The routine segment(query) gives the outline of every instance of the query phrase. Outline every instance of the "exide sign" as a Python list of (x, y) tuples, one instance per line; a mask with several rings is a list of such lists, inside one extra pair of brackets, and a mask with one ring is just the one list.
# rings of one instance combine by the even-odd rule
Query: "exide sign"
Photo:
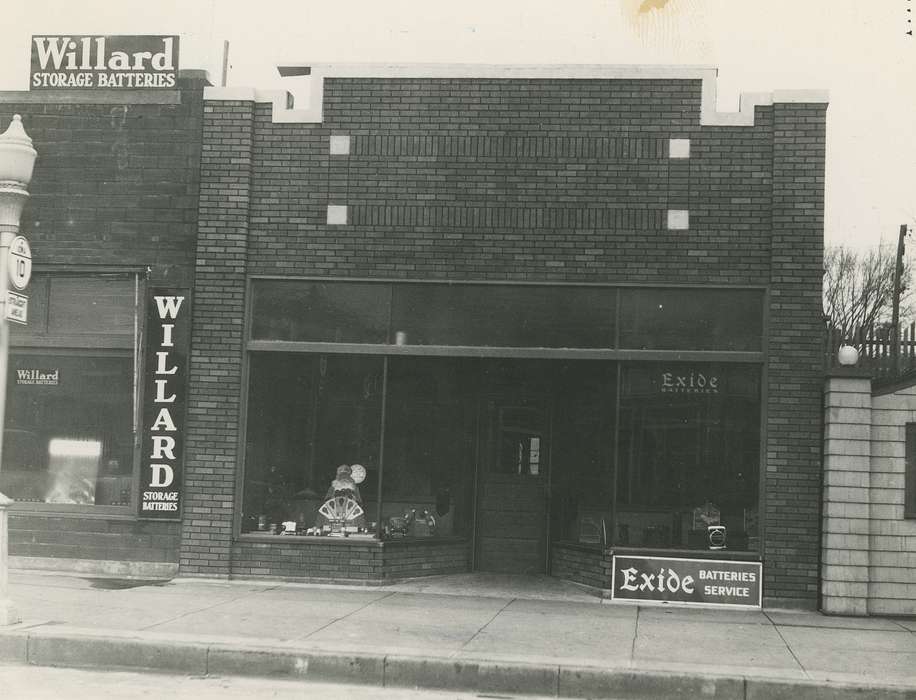
[(707, 606), (750, 607), (760, 608), (762, 601), (762, 562), (756, 561), (664, 557), (645, 554), (613, 555), (612, 599), (616, 601)]
[(180, 513), (185, 409), (186, 405), (190, 319), (190, 310), (187, 292), (151, 290), (147, 320), (147, 346), (145, 370), (144, 412), (139, 510), (140, 518), (177, 519)]
[(94, 36), (46, 35), (32, 37), (30, 83), (30, 89), (62, 89), (79, 88), (126, 89), (175, 88), (177, 84), (179, 36)]

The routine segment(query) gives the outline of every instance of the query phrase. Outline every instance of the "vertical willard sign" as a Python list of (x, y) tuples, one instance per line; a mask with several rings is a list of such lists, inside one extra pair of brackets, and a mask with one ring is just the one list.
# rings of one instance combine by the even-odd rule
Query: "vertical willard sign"
[(185, 414), (187, 402), (190, 326), (191, 314), (188, 290), (151, 289), (149, 293), (147, 319), (143, 423), (139, 516), (144, 518), (175, 519), (180, 518)]

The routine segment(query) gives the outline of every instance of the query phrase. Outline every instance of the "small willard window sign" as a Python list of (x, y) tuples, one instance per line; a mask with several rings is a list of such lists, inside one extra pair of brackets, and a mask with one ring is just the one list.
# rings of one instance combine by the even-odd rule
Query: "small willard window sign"
[(60, 379), (60, 372), (59, 368), (51, 369), (21, 368), (15, 370), (17, 385), (31, 385), (58, 386)]
[(32, 36), (30, 89), (173, 89), (177, 86), (179, 36), (105, 36), (44, 35)]
[(762, 607), (762, 562), (702, 559), (615, 555), (613, 559), (612, 600), (632, 602), (724, 607)]

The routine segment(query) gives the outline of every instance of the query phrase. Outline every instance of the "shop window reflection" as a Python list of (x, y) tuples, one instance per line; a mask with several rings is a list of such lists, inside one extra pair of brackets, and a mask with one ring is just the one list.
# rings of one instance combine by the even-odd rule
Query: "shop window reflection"
[[(251, 355), (246, 459), (243, 498), (242, 532), (297, 534), (316, 533), (349, 536), (371, 536), (375, 519), (379, 459), (383, 361), (379, 357), (270, 353)], [(322, 507), (335, 496), (333, 486), (343, 478), (353, 480), (355, 471), (361, 475), (358, 500), (351, 497), (361, 511), (358, 515), (348, 502)], [(345, 508), (344, 515), (328, 508)]]
[(17, 350), (11, 355), (7, 418), (4, 433), (3, 465), (0, 469), (0, 492), (20, 502), (84, 505), (130, 505), (133, 486), (133, 362), (130, 357), (95, 356), (74, 352), (67, 356)]
[(469, 535), (471, 522), (475, 448), (476, 395), (479, 362), (475, 360), (448, 358), (392, 358), (389, 365), (385, 466), (383, 482), (383, 523), (389, 538)]
[(678, 548), (709, 548), (710, 527), (725, 528), (728, 549), (756, 549), (759, 446), (759, 369), (711, 364), (690, 365), (633, 365), (624, 367), (620, 413), (620, 433), (615, 542), (618, 546)]

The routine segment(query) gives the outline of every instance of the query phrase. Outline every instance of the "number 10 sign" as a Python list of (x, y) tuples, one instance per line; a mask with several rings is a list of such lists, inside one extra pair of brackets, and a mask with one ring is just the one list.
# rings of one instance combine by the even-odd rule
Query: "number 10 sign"
[(10, 243), (8, 262), (8, 268), (10, 283), (16, 290), (22, 290), (26, 288), (30, 279), (32, 262), (30, 246), (26, 238), (22, 236), (16, 236)]

